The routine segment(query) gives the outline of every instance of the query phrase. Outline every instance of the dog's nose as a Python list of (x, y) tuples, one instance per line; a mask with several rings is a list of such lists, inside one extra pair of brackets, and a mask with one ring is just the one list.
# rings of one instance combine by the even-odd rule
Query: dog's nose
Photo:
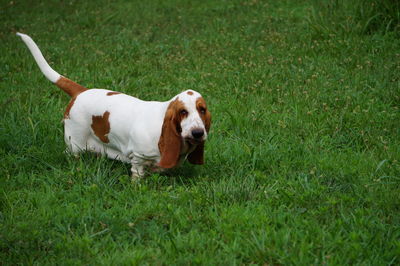
[(204, 130), (202, 129), (193, 129), (192, 132), (192, 136), (196, 139), (197, 139), (201, 138), (204, 134)]

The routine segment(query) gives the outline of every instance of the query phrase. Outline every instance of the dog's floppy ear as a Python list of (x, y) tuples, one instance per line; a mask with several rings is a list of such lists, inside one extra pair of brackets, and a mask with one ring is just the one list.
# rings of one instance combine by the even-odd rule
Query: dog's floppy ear
[[(199, 144), (198, 144), (194, 151), (189, 154), (187, 158), (190, 163), (195, 164), (204, 164), (204, 142), (203, 142)], [(211, 113), (210, 113), (207, 108), (206, 111), (204, 115), (201, 115), (205, 128), (208, 134), (211, 126)], [(203, 108), (205, 107), (205, 103), (203, 99), (201, 97), (198, 101), (197, 105), (202, 104), (204, 105)]]
[(164, 121), (162, 126), (162, 130), (158, 145), (161, 155), (161, 159), (158, 165), (163, 168), (173, 168), (178, 164), (179, 160), (182, 142), (180, 132), (181, 134), (180, 120), (177, 113), (177, 99), (176, 101), (171, 102), (165, 114)]

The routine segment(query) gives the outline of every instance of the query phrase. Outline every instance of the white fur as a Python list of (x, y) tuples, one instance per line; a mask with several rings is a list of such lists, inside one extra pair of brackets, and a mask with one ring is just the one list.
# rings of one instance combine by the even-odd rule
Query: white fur
[(204, 131), (204, 139), (208, 138), (207, 137), (207, 133), (204, 126), (203, 122), (196, 108), (196, 100), (200, 97), (201, 97), (200, 93), (194, 91), (193, 90), (191, 95), (187, 94), (187, 90), (176, 97), (185, 104), (186, 111), (188, 111), (188, 115), (181, 123), (182, 130), (181, 134), (183, 138), (191, 138), (192, 136), (191, 131), (195, 128), (203, 129)]
[(51, 68), (48, 63), (47, 63), (40, 50), (36, 44), (28, 35), (17, 32), (16, 35), (20, 36), (31, 52), (35, 60), (43, 74), (45, 75), (47, 79), (54, 83), (57, 82), (61, 75)]
[[(181, 93), (169, 100), (164, 102), (150, 101), (144, 101), (125, 94), (119, 94), (108, 96), (107, 93), (112, 91), (101, 89), (90, 89), (78, 95), (69, 113), (69, 118), (64, 120), (65, 128), (65, 140), (69, 148), (74, 154), (86, 150), (107, 155), (110, 158), (132, 163), (132, 176), (142, 176), (144, 172), (144, 166), (156, 167), (156, 164), (160, 162), (161, 156), (158, 145), (160, 137), (165, 114), (170, 102), (177, 98), (183, 102), (188, 113), (188, 117), (181, 122), (182, 132), (182, 138), (191, 138), (191, 129), (196, 128), (203, 129), (205, 133), (202, 139), (204, 142), (207, 138), (205, 126), (195, 107), (196, 99), (202, 96), (196, 92), (192, 95), (187, 95), (187, 91)], [(109, 143), (103, 143), (94, 133), (91, 127), (93, 116), (103, 116), (105, 112), (109, 112), (110, 131), (108, 135)], [(186, 157), (187, 149), (185, 146), (182, 151)]]

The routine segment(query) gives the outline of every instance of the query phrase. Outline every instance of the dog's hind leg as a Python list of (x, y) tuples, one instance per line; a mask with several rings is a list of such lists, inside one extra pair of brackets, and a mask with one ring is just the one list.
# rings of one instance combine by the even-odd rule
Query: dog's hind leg
[(81, 127), (77, 127), (74, 123), (73, 121), (67, 119), (65, 120), (64, 121), (64, 139), (67, 145), (67, 151), (76, 156), (83, 151), (85, 151), (89, 150), (87, 145), (87, 141), (90, 134), (90, 132), (87, 128)]

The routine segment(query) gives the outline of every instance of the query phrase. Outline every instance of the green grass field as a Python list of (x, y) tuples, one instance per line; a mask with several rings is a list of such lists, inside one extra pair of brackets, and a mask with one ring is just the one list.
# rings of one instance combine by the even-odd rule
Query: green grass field
[[(313, 265), (391, 265), (400, 263), (400, 36), (395, 12), (384, 19), (354, 4), (357, 15), (348, 14), (338, 7), (321, 6), (315, 1), (210, 1), (159, 0), (155, 1), (55, 1), (8, 1), (0, 2), (0, 265), (35, 264), (97, 265), (176, 264), (234, 265), (243, 264), (276, 265), (282, 264)], [(213, 122), (206, 148), (206, 165), (197, 167), (186, 163), (180, 168), (161, 175), (151, 175), (137, 184), (130, 183), (129, 165), (84, 153), (79, 159), (66, 154), (61, 120), (69, 97), (43, 77), (23, 42), (15, 34), (16, 30), (28, 34), (35, 40), (54, 69), (82, 85), (119, 91), (147, 100), (167, 100), (184, 89), (193, 89), (203, 94), (213, 115)]]

